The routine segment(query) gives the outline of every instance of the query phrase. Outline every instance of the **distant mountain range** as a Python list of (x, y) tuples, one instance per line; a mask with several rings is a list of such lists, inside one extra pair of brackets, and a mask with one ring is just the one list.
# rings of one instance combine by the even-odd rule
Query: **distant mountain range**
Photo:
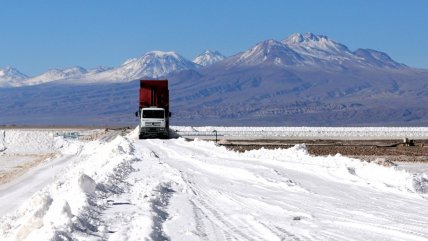
[(267, 40), (258, 43), (246, 51), (227, 57), (216, 51), (205, 51), (191, 61), (174, 52), (152, 51), (139, 58), (129, 59), (116, 68), (101, 68), (87, 70), (80, 67), (49, 71), (31, 78), (11, 67), (0, 69), (0, 114), (0, 124), (120, 124), (137, 123), (131, 114), (137, 107), (138, 80), (143, 78), (170, 79), (171, 105), (173, 116), (172, 124), (193, 125), (377, 125), (428, 125), (428, 119), (428, 70), (412, 68), (394, 60), (385, 53), (369, 49), (350, 50), (344, 45), (322, 35), (308, 34), (294, 34), (281, 41)]
[(52, 69), (40, 75), (32, 77), (23, 74), (13, 67), (8, 67), (4, 69), (0, 69), (0, 87), (18, 87), (36, 85), (56, 81), (63, 83), (81, 84), (96, 83), (128, 82), (143, 77), (156, 78), (167, 75), (172, 72), (176, 72), (184, 70), (195, 69), (213, 64), (226, 58), (216, 50), (214, 52), (207, 50), (196, 57), (193, 62), (186, 59), (180, 55), (174, 52), (153, 51), (148, 53), (141, 57), (128, 59), (120, 66), (115, 68), (103, 67), (87, 70), (81, 67), (74, 67), (62, 69)]

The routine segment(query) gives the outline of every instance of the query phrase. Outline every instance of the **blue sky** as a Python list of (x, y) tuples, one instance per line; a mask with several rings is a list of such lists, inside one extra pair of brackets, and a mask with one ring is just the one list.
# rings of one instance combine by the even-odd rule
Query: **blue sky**
[(176, 51), (190, 60), (205, 49), (218, 50), (227, 56), (245, 50), (258, 42), (268, 39), (280, 40), (293, 33), (311, 32), (325, 35), (348, 46), (352, 50), (359, 48), (370, 48), (386, 52), (397, 61), (416, 67), (428, 68), (428, 1), (424, 0), (264, 0), (161, 0), (157, 1), (135, 0), (106, 0), (102, 1), (92, 0), (2, 0), (0, 19), (0, 67), (13, 66), (28, 75), (37, 75), (49, 69), (76, 66), (91, 68), (102, 65), (115, 67), (130, 57), (138, 57), (151, 50)]

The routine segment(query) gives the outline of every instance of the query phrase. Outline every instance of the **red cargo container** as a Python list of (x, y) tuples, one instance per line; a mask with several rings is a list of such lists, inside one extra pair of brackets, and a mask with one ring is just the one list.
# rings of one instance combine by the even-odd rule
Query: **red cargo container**
[(140, 80), (140, 86), (139, 105), (139, 109), (147, 107), (155, 107), (164, 108), (167, 116), (169, 112), (169, 97), (168, 80)]

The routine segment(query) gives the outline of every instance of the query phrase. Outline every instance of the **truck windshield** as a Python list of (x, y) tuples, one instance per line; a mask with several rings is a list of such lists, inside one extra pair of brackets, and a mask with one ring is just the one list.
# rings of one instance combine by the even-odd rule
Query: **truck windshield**
[(150, 118), (163, 119), (164, 117), (164, 110), (143, 110), (143, 118)]

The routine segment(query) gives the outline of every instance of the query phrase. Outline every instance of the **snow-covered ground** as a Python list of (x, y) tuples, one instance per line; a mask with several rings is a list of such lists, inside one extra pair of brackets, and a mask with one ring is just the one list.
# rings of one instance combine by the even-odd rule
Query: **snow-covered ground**
[(172, 126), (171, 129), (175, 130), (177, 133), (183, 136), (193, 136), (205, 138), (215, 136), (215, 130), (220, 138), (237, 139), (274, 139), (278, 138), (297, 139), (303, 140), (322, 139), (361, 140), (371, 140), (394, 139), (401, 140), (405, 138), (414, 139), (428, 139), (428, 127), (225, 127), (211, 126), (199, 127), (177, 126)]
[(77, 129), (73, 130), (66, 130), (60, 129), (56, 130), (52, 129), (49, 130), (45, 129), (11, 129), (1, 130), (0, 128), (0, 184), (7, 182), (17, 176), (21, 175), (33, 167), (49, 160), (58, 155), (61, 148), (64, 143), (63, 139), (61, 137), (87, 139), (96, 138), (103, 130), (96, 129), (88, 130), (90, 129), (82, 130)]
[(403, 170), (405, 170), (414, 173), (428, 173), (428, 162), (397, 162), (396, 164), (398, 169)]
[(55, 142), (59, 156), (38, 166), (19, 178), (0, 186), (0, 240), (213, 240), (428, 240), (428, 175), (424, 173), (413, 173), (341, 156), (316, 157), (309, 155), (303, 144), (284, 150), (256, 150), (243, 153), (232, 152), (211, 142), (197, 140), (189, 142), (182, 138), (169, 140), (138, 140), (137, 131), (125, 136), (118, 136), (114, 140), (85, 142), (56, 137)]

